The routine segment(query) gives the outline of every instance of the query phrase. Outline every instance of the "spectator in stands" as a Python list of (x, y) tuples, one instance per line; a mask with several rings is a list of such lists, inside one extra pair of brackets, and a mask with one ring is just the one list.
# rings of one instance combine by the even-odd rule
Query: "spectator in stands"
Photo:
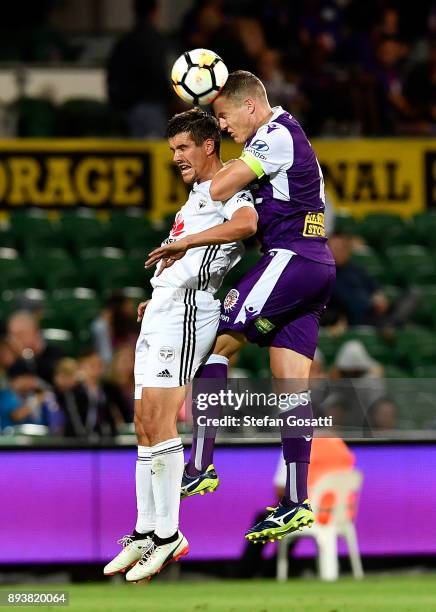
[(10, 341), (6, 336), (0, 336), (0, 389), (6, 384), (6, 371), (13, 365), (16, 360), (16, 354)]
[(79, 370), (77, 360), (70, 358), (62, 358), (56, 365), (54, 376), (54, 386), (57, 402), (64, 416), (63, 420), (64, 424), (63, 429), (64, 436), (69, 436), (86, 437), (87, 432), (78, 401), (78, 394), (76, 392), (79, 382)]
[(350, 261), (353, 247), (353, 240), (351, 236), (346, 234), (337, 232), (330, 237), (329, 244), (336, 262), (336, 283), (324, 323), (328, 325), (335, 324), (343, 318), (350, 326), (363, 325), (375, 325), (382, 329), (387, 338), (391, 338), (394, 329), (402, 326), (410, 317), (417, 305), (419, 297), (417, 291), (413, 288), (405, 289), (394, 302), (390, 303), (387, 297), (368, 274), (364, 268)]
[(134, 0), (134, 10), (135, 24), (133, 29), (122, 37), (116, 44), (108, 61), (107, 84), (109, 101), (114, 108), (122, 113), (126, 121), (129, 135), (133, 138), (149, 137), (154, 138), (164, 137), (167, 118), (167, 108), (170, 98), (170, 90), (168, 78), (167, 53), (167, 45), (164, 37), (157, 28), (158, 4), (157, 0)]
[(128, 422), (133, 422), (134, 406), (134, 348), (128, 345), (123, 345), (115, 351), (108, 375), (108, 382), (118, 388), (122, 396), (129, 415), (127, 419)]
[(8, 371), (9, 390), (6, 390), (6, 407), (2, 415), (2, 428), (25, 424), (36, 424), (46, 426), (51, 433), (61, 433), (63, 424), (62, 415), (53, 393), (49, 386), (35, 374), (31, 364), (24, 360), (17, 360)]
[(340, 427), (360, 428), (367, 410), (375, 402), (386, 395), (383, 366), (371, 357), (363, 344), (360, 340), (348, 340), (342, 344), (335, 358), (334, 365), (330, 372), (330, 376), (333, 382), (331, 386), (332, 393), (323, 403), (321, 407), (325, 415), (333, 416), (333, 427), (340, 431)]
[(63, 355), (61, 350), (53, 346), (47, 345), (44, 340), (35, 317), (24, 311), (19, 311), (11, 315), (7, 323), (8, 340), (15, 353), (17, 359), (25, 359), (37, 375), (44, 380), (50, 383), (52, 383), (54, 367), (56, 363)]
[(266, 48), (259, 56), (257, 74), (264, 84), (267, 91), (271, 106), (283, 106), (294, 114), (300, 115), (300, 110), (304, 107), (305, 99), (299, 87), (297, 78), (292, 83), (287, 79), (281, 63), (281, 57), (278, 51)]
[(225, 16), (223, 12), (223, 0), (197, 0), (185, 15), (183, 19), (182, 30), (184, 34), (183, 47), (188, 49), (199, 48), (210, 48), (210, 37), (222, 27), (225, 22)]
[(103, 436), (116, 435), (118, 427), (126, 423), (129, 418), (129, 413), (119, 389), (114, 385), (105, 381), (103, 377), (104, 369), (103, 362), (96, 350), (90, 349), (82, 352), (79, 358), (79, 372), (80, 382), (74, 390), (80, 418), (87, 436), (101, 435)]
[(376, 62), (371, 71), (375, 82), (376, 101), (379, 117), (378, 133), (394, 133), (399, 131), (400, 124), (412, 120), (414, 115), (413, 109), (403, 92), (405, 79), (401, 65), (405, 53), (403, 44), (395, 38), (385, 37), (380, 40), (376, 49)]
[(382, 397), (370, 406), (367, 412), (367, 423), (370, 430), (375, 432), (384, 433), (392, 432), (396, 430), (398, 425), (398, 410), (397, 406), (393, 400), (387, 397)]
[(29, 411), (28, 407), (22, 405), (22, 403), (13, 391), (4, 385), (0, 390), (0, 432), (2, 432), (10, 427), (12, 427), (23, 418), (28, 415)]
[(428, 49), (428, 56), (426, 60), (416, 66), (409, 75), (405, 85), (405, 94), (415, 113), (414, 121), (410, 126), (410, 133), (434, 134), (436, 131), (436, 36), (431, 42)]
[(345, 316), (349, 325), (362, 325), (376, 322), (387, 314), (389, 307), (389, 303), (385, 295), (377, 288), (376, 283), (372, 280), (364, 269), (350, 261), (352, 250), (352, 237), (346, 234), (336, 233), (329, 238), (329, 244), (336, 262), (336, 283), (329, 307), (329, 311), (335, 311), (338, 316)]
[(115, 293), (108, 298), (104, 308), (98, 317), (91, 323), (91, 333), (94, 346), (107, 367), (111, 362), (115, 350), (125, 345), (134, 347), (136, 342), (138, 331), (137, 327), (135, 307), (131, 298), (127, 297), (120, 293)]

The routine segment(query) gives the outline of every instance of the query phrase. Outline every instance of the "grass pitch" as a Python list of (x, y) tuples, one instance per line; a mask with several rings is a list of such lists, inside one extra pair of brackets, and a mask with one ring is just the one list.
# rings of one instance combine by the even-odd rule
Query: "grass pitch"
[(92, 612), (137, 612), (142, 610), (153, 612), (311, 612), (413, 612), (434, 612), (436, 608), (436, 575), (406, 575), (391, 577), (369, 577), (359, 582), (346, 577), (334, 583), (322, 583), (317, 580), (290, 580), (285, 583), (277, 583), (273, 580), (219, 581), (193, 582), (186, 581), (170, 582), (156, 581), (145, 585), (101, 583), (45, 586), (38, 585), (34, 590), (29, 584), (20, 589), (16, 586), (9, 588), (2, 586), (0, 591), (42, 591), (66, 589), (69, 593), (70, 606), (38, 606), (38, 609)]

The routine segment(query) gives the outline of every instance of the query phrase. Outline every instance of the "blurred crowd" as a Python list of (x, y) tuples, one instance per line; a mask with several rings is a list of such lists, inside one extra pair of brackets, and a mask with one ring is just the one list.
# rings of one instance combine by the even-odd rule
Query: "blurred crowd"
[[(134, 349), (139, 327), (136, 318), (136, 302), (119, 291), (109, 296), (103, 308), (90, 324), (90, 344), (73, 357), (44, 339), (41, 326), (45, 312), (37, 304), (23, 301), (7, 320), (0, 341), (0, 430), (3, 434), (24, 433), (44, 433), (95, 440), (101, 437), (133, 432)], [(397, 407), (386, 391), (383, 366), (372, 357), (359, 339), (344, 339), (336, 351), (331, 363), (327, 364), (321, 349), (317, 350), (311, 372), (317, 409), (334, 416), (336, 424), (343, 427), (366, 424), (371, 430), (392, 431), (398, 426)], [(330, 240), (338, 268), (338, 283), (323, 323), (328, 334), (339, 338), (346, 330), (361, 329), (363, 325), (378, 326), (382, 333), (391, 334), (407, 320), (415, 305), (407, 292), (393, 305), (365, 270), (349, 261), (353, 237), (335, 232)], [(252, 344), (231, 365), (230, 378), (270, 377), (265, 350)], [(363, 385), (357, 396), (354, 392), (351, 378), (360, 380)], [(319, 387), (319, 381), (331, 381), (332, 386), (327, 393), (324, 383)], [(263, 369), (256, 370), (259, 360)]]
[[(279, 0), (263, 3), (246, 1), (198, 0), (184, 17), (180, 31), (173, 43), (173, 51), (201, 47), (209, 48), (219, 53), (230, 70), (245, 69), (254, 72), (263, 80), (273, 106), (282, 105), (299, 118), (309, 135), (354, 134), (434, 134), (436, 121), (436, 3), (423, 1), (417, 6), (404, 2), (391, 2), (376, 0), (362, 4), (356, 0), (316, 0), (288, 2)], [(134, 137), (163, 135), (164, 120), (175, 99), (165, 81), (165, 48), (169, 54), (168, 43), (156, 28), (157, 3), (135, 0), (136, 25), (133, 31), (122, 37), (113, 50), (108, 65), (108, 91), (111, 104), (124, 112), (130, 135)], [(140, 76), (150, 70), (150, 64), (152, 68), (147, 84)]]
[[(159, 0), (131, 0), (134, 25), (127, 33), (112, 36), (113, 42), (99, 60), (107, 66), (107, 106), (92, 99), (78, 108), (71, 104), (56, 117), (56, 109), (40, 106), (31, 110), (18, 99), (14, 109), (18, 116), (18, 134), (36, 135), (29, 125), (29, 113), (38, 114), (36, 131), (47, 130), (49, 122), (54, 135), (67, 136), (118, 134), (136, 137), (163, 137), (167, 117), (181, 107), (169, 84), (170, 65), (182, 51), (199, 47), (211, 48), (220, 54), (230, 69), (245, 69), (253, 71), (264, 81), (273, 105), (282, 105), (296, 115), (309, 135), (348, 135), (435, 134), (436, 120), (436, 3), (432, 0), (413, 3), (403, 0), (292, 0), (271, 0), (265, 3), (247, 0), (194, 0), (174, 31), (164, 32), (160, 27)], [(86, 36), (78, 43), (65, 32), (60, 32), (50, 25), (50, 15), (58, 4), (56, 0), (47, 0), (22, 9), (23, 0), (19, 0), (3, 10), (0, 43), (0, 61), (41, 62), (63, 66), (62, 62), (84, 65), (87, 55)]]
[(137, 334), (136, 309), (132, 299), (120, 294), (111, 295), (101, 313), (91, 324), (92, 345), (84, 349), (75, 357), (67, 355), (60, 349), (45, 342), (41, 333), (40, 322), (43, 313), (38, 310), (18, 310), (9, 317), (5, 332), (0, 338), (0, 430), (4, 433), (38, 433), (39, 429), (25, 428), (29, 425), (45, 427), (40, 432), (94, 439), (130, 431), (129, 426), (133, 423), (134, 367), (134, 348)]

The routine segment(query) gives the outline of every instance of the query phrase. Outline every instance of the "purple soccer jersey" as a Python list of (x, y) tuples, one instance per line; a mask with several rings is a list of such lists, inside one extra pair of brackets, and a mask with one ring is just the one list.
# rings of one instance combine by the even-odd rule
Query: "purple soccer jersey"
[(254, 184), (255, 204), (259, 219), (257, 236), (260, 241), (264, 252), (274, 248), (288, 249), (308, 259), (334, 266), (334, 260), (327, 243), (324, 225), (324, 183), (321, 169), (315, 154), (298, 121), (280, 107), (274, 107), (271, 120), (260, 127), (257, 131), (246, 143), (241, 158), (256, 174), (258, 179)]

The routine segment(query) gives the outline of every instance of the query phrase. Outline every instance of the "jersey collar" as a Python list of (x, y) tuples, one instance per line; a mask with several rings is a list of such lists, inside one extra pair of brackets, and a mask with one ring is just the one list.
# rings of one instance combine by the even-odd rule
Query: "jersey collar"
[(209, 181), (204, 181), (200, 183), (196, 182), (193, 184), (192, 188), (192, 192), (198, 192), (202, 193), (204, 192), (208, 193), (209, 191), (210, 185), (212, 181), (208, 180)]
[[(259, 129), (264, 125), (266, 125), (276, 120), (279, 116), (285, 112), (283, 108), (280, 106), (274, 106), (276, 107), (272, 107), (273, 114), (271, 118), (261, 126), (257, 129)], [(257, 131), (253, 134), (246, 140), (245, 144), (246, 148), (250, 143), (256, 134), (258, 130), (255, 130)]]

